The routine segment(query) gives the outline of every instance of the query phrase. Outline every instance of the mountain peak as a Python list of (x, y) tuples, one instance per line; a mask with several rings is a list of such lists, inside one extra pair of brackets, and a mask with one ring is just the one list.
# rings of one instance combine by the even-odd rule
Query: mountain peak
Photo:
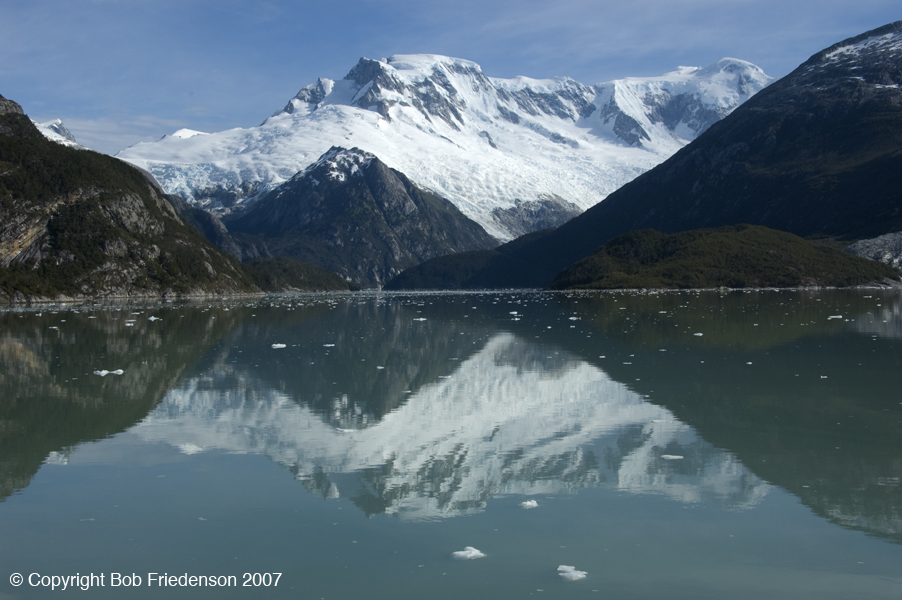
[(373, 154), (363, 151), (356, 147), (349, 149), (337, 146), (333, 146), (314, 163), (293, 178), (311, 177), (318, 185), (320, 177), (341, 182), (352, 176), (360, 176), (365, 168), (376, 158)]
[[(284, 108), (256, 127), (182, 139), (170, 136), (157, 142), (137, 144), (117, 155), (151, 171), (169, 193), (179, 194), (187, 201), (224, 214), (259, 199), (316, 162), (332, 147), (357, 148), (376, 155), (387, 166), (407, 174), (421, 187), (449, 200), (499, 240), (511, 239), (516, 232), (494, 216), (522, 204), (555, 197), (584, 209), (602, 200), (609, 193), (667, 158), (770, 81), (755, 65), (726, 58), (706, 68), (683, 68), (663, 76), (628, 79), (592, 86), (564, 77), (545, 79), (488, 77), (474, 61), (433, 54), (401, 54), (382, 59), (362, 58), (339, 80), (321, 78), (301, 89)], [(229, 204), (216, 199), (224, 195), (241, 199)]]

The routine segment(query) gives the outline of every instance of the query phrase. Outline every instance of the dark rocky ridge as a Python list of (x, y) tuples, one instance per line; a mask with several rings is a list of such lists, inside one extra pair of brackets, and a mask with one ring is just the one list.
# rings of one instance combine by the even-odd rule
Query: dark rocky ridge
[(356, 149), (331, 148), (319, 161), (254, 204), (246, 212), (226, 217), (224, 221), (229, 231), (240, 243), (264, 249), (273, 256), (290, 256), (337, 273), (366, 287), (379, 286), (408, 267), (434, 257), (461, 251), (492, 248), (498, 243), (477, 224), (465, 216), (451, 203), (414, 185), (406, 176), (388, 167), (374, 156)]

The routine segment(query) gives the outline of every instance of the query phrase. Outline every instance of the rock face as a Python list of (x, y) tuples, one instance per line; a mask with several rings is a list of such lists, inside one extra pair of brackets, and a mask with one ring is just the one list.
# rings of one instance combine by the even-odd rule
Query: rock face
[[(533, 211), (517, 211), (518, 203), (526, 204), (557, 196), (585, 210), (625, 183), (664, 160), (771, 81), (757, 66), (737, 59), (723, 59), (705, 68), (683, 67), (659, 77), (626, 79), (590, 86), (565, 77), (541, 80), (524, 77), (505, 79), (488, 77), (475, 62), (437, 55), (399, 55), (377, 60), (362, 58), (342, 80), (321, 79), (305, 87), (281, 109), (258, 126), (203, 135), (183, 130), (153, 143), (140, 143), (119, 153), (120, 157), (152, 172), (166, 190), (201, 208), (225, 214), (252, 203), (314, 162), (333, 145), (354, 146), (378, 156), (388, 166), (408, 175), (417, 185), (447, 199), (499, 240), (510, 240), (524, 230), (525, 219), (535, 213), (541, 219), (527, 228), (529, 232), (546, 226), (541, 206)], [(511, 209), (519, 216), (512, 221), (495, 219), (496, 212)]]
[(238, 240), (264, 248), (273, 256), (290, 256), (339, 274), (366, 287), (379, 286), (405, 268), (434, 257), (461, 251), (492, 248), (498, 243), (478, 225), (466, 217), (451, 203), (414, 185), (406, 176), (388, 167), (374, 156), (358, 149), (332, 148), (313, 165), (256, 203), (244, 213), (226, 217), (225, 224)]
[(540, 239), (500, 247), (497, 255), (469, 261), (470, 269), (459, 272), (464, 281), (479, 281), (483, 286), (488, 275), (504, 278), (504, 286), (527, 287), (548, 285), (556, 274), (608, 241), (631, 230), (652, 229), (667, 233), (748, 223), (785, 231), (804, 237), (831, 237), (852, 241), (902, 230), (902, 22), (897, 22), (844, 41), (814, 55), (792, 73), (761, 91), (665, 162), (616, 191), (599, 204)]
[(21, 106), (17, 103), (13, 101), (7, 99), (0, 94), (0, 115), (5, 114), (11, 113), (16, 114), (23, 114), (23, 110)]
[(886, 263), (897, 268), (902, 269), (902, 232), (895, 232), (869, 239), (861, 240), (847, 247), (846, 251), (859, 256)]
[(220, 294), (258, 291), (240, 268), (183, 223), (173, 208), (141, 172), (114, 158), (88, 151), (68, 148), (48, 140), (7, 100), (7, 113), (0, 115), (0, 299), (15, 301), (67, 298), (77, 299), (113, 296), (158, 296), (162, 294)]

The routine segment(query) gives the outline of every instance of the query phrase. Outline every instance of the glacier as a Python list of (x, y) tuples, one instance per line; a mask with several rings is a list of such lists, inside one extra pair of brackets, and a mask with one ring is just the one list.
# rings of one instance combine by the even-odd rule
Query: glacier
[(547, 79), (487, 77), (473, 61), (436, 55), (399, 55), (377, 60), (362, 58), (343, 80), (321, 79), (301, 89), (286, 105), (257, 126), (210, 133), (182, 129), (155, 142), (138, 143), (116, 155), (152, 173), (168, 193), (177, 194), (193, 205), (221, 214), (239, 210), (311, 165), (332, 146), (357, 147), (374, 155), (421, 186), (445, 198), (503, 242), (517, 235), (491, 212), (555, 196), (586, 210), (632, 179), (660, 163), (772, 81), (757, 65), (727, 57), (705, 67), (683, 67), (659, 77), (626, 78), (590, 86), (566, 77)]

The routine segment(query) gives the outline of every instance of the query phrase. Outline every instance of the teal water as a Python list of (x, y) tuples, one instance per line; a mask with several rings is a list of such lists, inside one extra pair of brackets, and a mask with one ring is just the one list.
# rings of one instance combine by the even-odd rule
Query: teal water
[[(899, 598), (902, 588), (902, 298), (897, 291), (854, 291), (633, 294), (560, 294), (538, 293), (305, 295), (158, 305), (56, 306), (0, 314), (0, 598), (41, 598), (59, 594), (103, 598), (578, 598)], [(148, 586), (148, 574), (235, 577), (237, 588)], [(62, 591), (39, 585), (41, 576), (104, 574), (104, 586)], [(141, 585), (112, 587), (111, 573), (141, 576)], [(472, 545), (485, 556), (457, 561), (451, 554)], [(560, 564), (587, 573), (574, 582), (557, 575)], [(259, 586), (243, 587), (244, 573), (257, 574)], [(18, 588), (8, 580), (16, 572), (26, 577)]]

